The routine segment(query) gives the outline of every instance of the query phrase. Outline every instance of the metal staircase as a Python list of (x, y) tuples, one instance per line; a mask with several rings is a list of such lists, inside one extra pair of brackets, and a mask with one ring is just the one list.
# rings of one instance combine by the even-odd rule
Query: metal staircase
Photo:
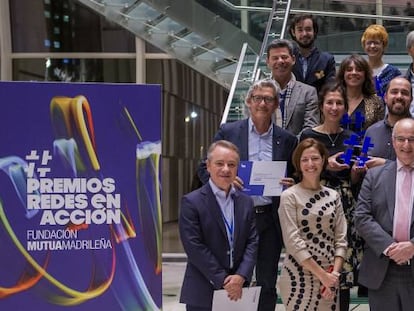
[[(287, 25), (291, 4), (291, 0), (274, 0), (271, 13), (270, 12), (263, 41), (260, 50), (258, 54), (252, 53), (248, 53), (249, 49), (245, 45), (240, 56), (237, 68), (221, 122), (222, 123), (230, 122), (246, 118), (246, 113), (244, 101), (245, 96), (248, 89), (253, 82), (258, 79), (268, 77), (266, 61), (266, 48), (272, 40), (285, 37)], [(252, 58), (254, 58), (254, 64), (252, 64)]]
[(284, 38), (291, 4), (291, 0), (274, 0), (268, 19), (263, 41), (261, 42), (224, 19), (205, 8), (195, 1), (180, 0), (77, 0), (81, 3), (128, 30), (196, 70), (202, 73), (230, 90), (224, 113), (222, 119), (222, 123), (229, 122), (245, 118), (246, 114), (244, 101), (245, 95), (250, 85), (257, 79), (266, 76), (267, 69), (265, 51), (268, 44), (271, 40), (278, 38)]
[(230, 88), (237, 65), (238, 59), (243, 43), (247, 43), (253, 51), (259, 51), (260, 41), (244, 32), (239, 28), (194, 1), (183, 0), (77, 0), (79, 2), (104, 16), (109, 20), (114, 22), (129, 30), (137, 36), (145, 40), (196, 70), (202, 73), (225, 87)]

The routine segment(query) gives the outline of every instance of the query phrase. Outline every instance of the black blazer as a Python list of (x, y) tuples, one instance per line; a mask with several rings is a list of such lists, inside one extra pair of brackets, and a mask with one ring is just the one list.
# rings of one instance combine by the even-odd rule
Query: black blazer
[(316, 48), (311, 52), (311, 54), (308, 58), (308, 64), (307, 73), (305, 77), (303, 75), (303, 70), (302, 65), (299, 58), (300, 57), (299, 50), (296, 48), (294, 53), (296, 58), (296, 61), (292, 69), (293, 73), (298, 81), (302, 82), (315, 87), (319, 93), (324, 84), (328, 81), (332, 81), (335, 79), (336, 69), (336, 65), (335, 60), (333, 55), (327, 52), (322, 52)]

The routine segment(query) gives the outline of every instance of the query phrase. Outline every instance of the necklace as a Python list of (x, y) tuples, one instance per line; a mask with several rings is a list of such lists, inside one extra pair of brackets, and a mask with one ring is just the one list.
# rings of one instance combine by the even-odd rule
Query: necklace
[(331, 143), (331, 146), (334, 147), (337, 145), (335, 144), (338, 138), (340, 133), (336, 133), (335, 137), (336, 138), (332, 139), (331, 135), (327, 133), (327, 135)]

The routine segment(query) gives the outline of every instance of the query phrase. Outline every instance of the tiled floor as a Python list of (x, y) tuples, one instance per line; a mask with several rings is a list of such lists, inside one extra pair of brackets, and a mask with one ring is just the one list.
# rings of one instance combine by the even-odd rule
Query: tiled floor
[[(163, 229), (163, 303), (163, 311), (185, 311), (185, 305), (178, 303), (179, 295), (185, 267), (185, 256), (179, 237), (176, 223), (171, 223), (167, 224), (164, 224)], [(355, 311), (367, 311), (370, 309), (366, 303), (361, 305), (357, 304), (351, 305), (350, 310)], [(285, 311), (283, 305), (278, 304), (275, 311)]]

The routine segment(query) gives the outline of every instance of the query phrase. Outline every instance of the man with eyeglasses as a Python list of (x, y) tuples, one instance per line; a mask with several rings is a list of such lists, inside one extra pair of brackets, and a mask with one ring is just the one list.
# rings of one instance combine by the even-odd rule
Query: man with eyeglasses
[(402, 119), (411, 117), (410, 112), (410, 107), (412, 99), (412, 90), (410, 82), (404, 76), (399, 76), (392, 79), (388, 85), (384, 97), (388, 112), (384, 119), (373, 124), (366, 131), (365, 136), (370, 137), (373, 147), (368, 150), (368, 155), (372, 158), (366, 162), (368, 168), (384, 164), (388, 160), (396, 160), (396, 155), (392, 143), (392, 130), (397, 121)]
[(289, 31), (292, 38), (296, 43), (298, 47), (294, 51), (296, 61), (293, 67), (293, 72), (297, 80), (312, 86), (316, 88), (318, 93), (327, 82), (327, 81), (335, 79), (336, 66), (334, 56), (330, 53), (321, 51), (315, 46), (315, 42), (319, 29), (317, 20), (313, 15), (307, 14), (295, 15), (290, 25)]
[(275, 39), (267, 46), (267, 56), (266, 60), (268, 68), (272, 71), (272, 79), (276, 81), (281, 90), (279, 96), (279, 106), (276, 110), (276, 124), (294, 134), (299, 135), (301, 131), (307, 128), (312, 128), (318, 125), (320, 121), (320, 114), (318, 106), (318, 100), (316, 88), (301, 82), (297, 81), (295, 76), (292, 72), (296, 59), (294, 55), (292, 42), (285, 39)]
[(392, 134), (392, 142), (396, 155), (396, 161), (389, 161), (384, 165), (369, 169), (362, 185), (354, 217), (357, 230), (360, 235), (365, 241), (364, 255), (360, 267), (358, 282), (368, 288), (369, 305), (371, 311), (389, 310), (402, 311), (412, 310), (412, 297), (414, 297), (414, 264), (412, 260), (414, 256), (413, 196), (414, 138), (414, 120), (410, 118), (400, 119), (395, 125)]
[[(292, 134), (276, 125), (272, 121), (272, 117), (279, 104), (279, 88), (272, 79), (267, 79), (254, 82), (249, 89), (245, 99), (245, 103), (250, 116), (246, 119), (224, 124), (220, 128), (213, 140), (229, 140), (239, 148), (241, 160), (260, 161), (287, 161), (287, 177), (282, 179), (280, 183), (285, 186), (291, 186), (294, 182), (292, 175), (294, 170), (291, 161), (293, 151), (297, 144), (297, 138)], [(253, 198), (256, 217), (256, 226), (259, 238), (258, 254), (256, 268), (256, 277), (257, 285), (262, 287), (259, 302), (259, 311), (274, 311), (277, 299), (276, 284), (278, 269), (278, 264), (282, 247), (282, 238), (278, 215), (280, 197), (273, 197), (255, 196)], [(204, 161), (198, 169), (198, 176), (203, 183), (207, 183), (209, 177)], [(243, 187), (241, 179), (237, 176), (233, 184), (239, 189)]]

